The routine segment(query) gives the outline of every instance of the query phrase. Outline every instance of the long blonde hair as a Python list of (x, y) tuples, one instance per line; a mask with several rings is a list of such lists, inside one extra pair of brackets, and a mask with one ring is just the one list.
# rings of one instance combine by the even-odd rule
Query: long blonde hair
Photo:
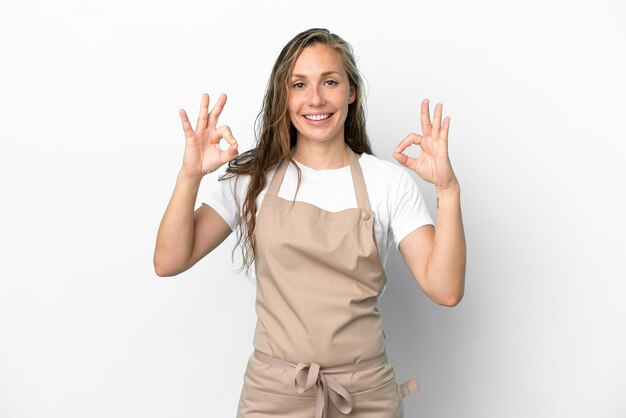
[[(312, 28), (298, 34), (285, 45), (274, 64), (266, 89), (264, 100), (260, 111), (255, 121), (257, 143), (255, 147), (241, 154), (229, 162), (226, 171), (218, 180), (230, 178), (242, 174), (250, 175), (250, 180), (242, 208), (242, 212), (237, 225), (237, 242), (233, 250), (232, 256), (236, 247), (241, 246), (243, 261), (240, 271), (245, 267), (247, 273), (256, 256), (256, 245), (253, 233), (256, 223), (256, 198), (266, 185), (266, 172), (278, 164), (284, 157), (295, 165), (292, 155), (292, 147), (296, 145), (297, 133), (290, 119), (288, 111), (288, 98), (289, 82), (297, 59), (304, 48), (317, 44), (322, 44), (334, 49), (340, 55), (350, 83), (356, 89), (356, 98), (349, 106), (344, 128), (344, 140), (356, 154), (365, 153), (372, 154), (370, 143), (366, 132), (364, 84), (356, 63), (351, 45), (339, 36), (321, 28)], [(301, 171), (296, 165), (298, 180), (296, 194), (300, 184)]]

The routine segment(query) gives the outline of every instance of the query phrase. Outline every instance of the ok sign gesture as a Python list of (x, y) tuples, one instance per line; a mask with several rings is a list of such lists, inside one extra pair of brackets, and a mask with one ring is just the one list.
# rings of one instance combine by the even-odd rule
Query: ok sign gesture
[[(201, 105), (195, 132), (192, 128), (186, 113), (184, 109), (179, 109), (179, 113), (183, 126), (186, 144), (184, 153), (182, 170), (190, 177), (201, 177), (216, 170), (222, 165), (235, 158), (238, 154), (238, 144), (228, 126), (216, 127), (218, 118), (222, 111), (227, 98), (225, 94), (221, 94), (210, 113), (208, 112), (209, 100), (208, 94), (204, 93), (202, 97)], [(219, 143), (223, 137), (229, 144), (227, 151), (222, 151)]]
[[(448, 136), (450, 117), (447, 117), (441, 126), (442, 104), (436, 104), (434, 118), (431, 125), (428, 99), (423, 99), (421, 107), (421, 124), (423, 136), (411, 132), (406, 138), (401, 141), (393, 154), (393, 156), (399, 163), (415, 172), (426, 181), (435, 185), (437, 191), (442, 191), (454, 186), (458, 186), (458, 181), (452, 169), (448, 153)], [(422, 151), (417, 159), (411, 158), (401, 152), (412, 144), (419, 145)]]

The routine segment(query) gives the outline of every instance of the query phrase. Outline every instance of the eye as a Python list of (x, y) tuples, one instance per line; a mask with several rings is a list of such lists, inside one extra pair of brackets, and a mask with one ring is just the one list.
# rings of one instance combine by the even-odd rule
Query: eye
[(329, 85), (336, 85), (339, 83), (334, 80), (328, 80), (325, 82), (330, 83), (332, 83)]
[(293, 87), (297, 89), (303, 88), (304, 87), (304, 83), (300, 82), (293, 84)]

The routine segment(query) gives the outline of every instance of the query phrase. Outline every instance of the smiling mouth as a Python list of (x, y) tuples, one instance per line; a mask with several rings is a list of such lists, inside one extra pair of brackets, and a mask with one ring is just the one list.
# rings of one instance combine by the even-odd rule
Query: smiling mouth
[(303, 115), (307, 120), (318, 121), (327, 119), (333, 115), (333, 113), (327, 113), (329, 114), (317, 115)]

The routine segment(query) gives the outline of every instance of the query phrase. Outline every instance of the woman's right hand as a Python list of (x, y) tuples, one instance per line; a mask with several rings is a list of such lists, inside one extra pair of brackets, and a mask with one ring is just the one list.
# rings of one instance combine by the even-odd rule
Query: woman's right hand
[[(200, 110), (195, 132), (192, 128), (184, 108), (179, 109), (179, 113), (183, 126), (186, 144), (181, 172), (190, 177), (201, 177), (216, 170), (224, 164), (238, 156), (238, 144), (228, 126), (216, 127), (218, 118), (222, 111), (227, 98), (225, 94), (221, 94), (210, 113), (208, 112), (209, 100), (208, 94), (203, 93)], [(220, 147), (220, 141), (223, 137), (229, 145), (228, 150), (222, 151)]]

